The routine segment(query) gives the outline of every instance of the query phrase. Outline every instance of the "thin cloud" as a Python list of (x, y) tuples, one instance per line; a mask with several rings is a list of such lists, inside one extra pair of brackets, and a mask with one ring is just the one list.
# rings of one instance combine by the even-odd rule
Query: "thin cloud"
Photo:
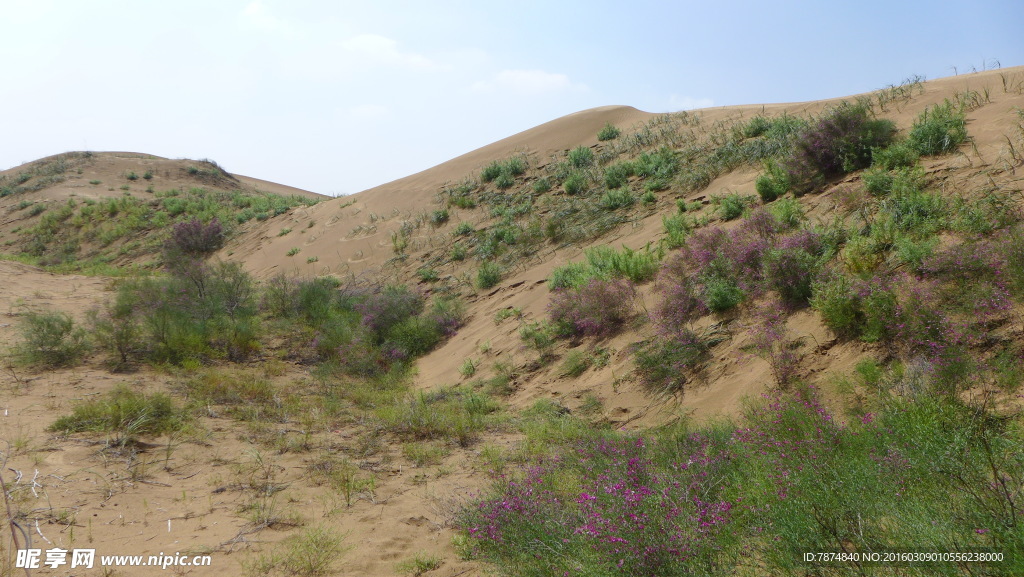
[(420, 54), (400, 50), (398, 42), (390, 38), (374, 34), (361, 34), (352, 37), (342, 42), (343, 49), (368, 61), (375, 64), (394, 65), (419, 69), (429, 69), (439, 67), (434, 61)]
[(261, 0), (254, 0), (245, 7), (240, 14), (240, 21), (244, 27), (263, 32), (270, 32), (290, 36), (295, 33), (295, 27), (289, 22), (272, 14), (269, 8)]
[(714, 101), (709, 98), (696, 98), (688, 96), (681, 96), (674, 94), (669, 97), (669, 108), (671, 111), (690, 110), (704, 108), (708, 108), (714, 106)]
[(574, 82), (565, 74), (547, 72), (542, 70), (532, 69), (530, 70), (504, 70), (494, 75), (491, 79), (474, 83), (471, 88), (477, 92), (486, 92), (509, 91), (529, 95), (536, 95), (569, 91), (585, 91), (589, 89), (586, 85)]

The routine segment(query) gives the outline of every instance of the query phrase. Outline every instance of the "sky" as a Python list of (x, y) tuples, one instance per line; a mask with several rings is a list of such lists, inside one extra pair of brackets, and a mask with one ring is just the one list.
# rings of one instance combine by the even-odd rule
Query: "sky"
[(655, 113), (725, 105), (807, 101), (868, 92), (919, 75), (931, 79), (990, 68), (1024, 65), (1024, 44), (1019, 31), (1024, 9), (1018, 0), (981, 0), (974, 2), (857, 1), (611, 1), (511, 2), (436, 0), (431, 2), (283, 0), (0, 0), (0, 169), (71, 150), (142, 152), (172, 158), (213, 159), (228, 171), (332, 195), (350, 194), (406, 176), (555, 118), (592, 107), (620, 104)]

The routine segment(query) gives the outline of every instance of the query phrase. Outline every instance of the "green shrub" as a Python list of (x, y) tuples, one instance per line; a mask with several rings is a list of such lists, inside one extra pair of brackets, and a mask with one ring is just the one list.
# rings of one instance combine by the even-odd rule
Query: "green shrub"
[(606, 167), (604, 173), (604, 182), (607, 189), (615, 189), (624, 186), (627, 182), (628, 178), (634, 174), (634, 168), (631, 162), (620, 162)]
[(784, 229), (791, 229), (796, 228), (807, 219), (798, 200), (792, 198), (779, 200), (770, 207), (770, 212)]
[(496, 263), (490, 262), (485, 262), (478, 268), (476, 283), (477, 287), (481, 289), (488, 289), (498, 284), (501, 280), (501, 268)]
[(503, 173), (494, 179), (495, 186), (500, 189), (504, 190), (512, 187), (515, 183), (514, 177), (509, 174)]
[(772, 125), (771, 121), (766, 117), (758, 115), (750, 119), (742, 128), (742, 133), (745, 138), (754, 138), (762, 135), (766, 133)]
[(312, 577), (322, 577), (335, 574), (335, 566), (342, 553), (348, 548), (342, 544), (344, 536), (324, 527), (306, 528), (302, 533), (288, 537), (279, 543), (273, 551), (260, 554), (252, 561), (246, 564), (247, 574), (271, 577), (279, 576)]
[(742, 215), (746, 207), (746, 199), (737, 193), (734, 193), (718, 198), (719, 210), (722, 219), (727, 221), (735, 219)]
[(535, 193), (544, 193), (550, 191), (552, 187), (550, 180), (546, 176), (538, 179), (534, 182), (532, 187)]
[(86, 331), (75, 323), (72, 317), (63, 312), (48, 311), (44, 312), (29, 312), (23, 317), (21, 330), (22, 340), (15, 348), (16, 357), (25, 364), (48, 368), (74, 366), (90, 351), (90, 345)]
[(739, 304), (744, 298), (744, 292), (730, 279), (724, 278), (717, 276), (712, 276), (705, 280), (704, 287), (704, 301), (706, 306), (712, 311), (718, 313), (724, 312), (733, 308)]
[(836, 272), (815, 282), (812, 287), (813, 294), (810, 303), (812, 307), (819, 312), (825, 325), (837, 336), (847, 338), (857, 337), (862, 332), (864, 321), (864, 316), (861, 310), (860, 300), (853, 288), (853, 284), (849, 278)]
[(599, 141), (606, 141), (616, 139), (621, 133), (620, 129), (616, 127), (610, 123), (606, 123), (598, 133), (597, 137)]
[(786, 193), (790, 187), (788, 174), (776, 162), (770, 162), (765, 165), (766, 172), (758, 176), (755, 182), (755, 187), (758, 194), (764, 203), (770, 203)]
[(448, 209), (439, 209), (432, 212), (430, 216), (430, 222), (433, 226), (438, 227), (448, 222), (450, 216)]
[(526, 161), (521, 157), (513, 157), (506, 161), (504, 168), (507, 173), (512, 176), (519, 176), (525, 173), (527, 166)]
[(594, 163), (594, 156), (593, 151), (588, 147), (580, 146), (569, 151), (567, 157), (570, 165), (576, 169), (581, 169), (589, 167)]
[(553, 290), (567, 288), (578, 288), (584, 285), (592, 278), (599, 274), (588, 262), (571, 262), (554, 269), (548, 282), (549, 289)]
[(525, 323), (520, 329), (520, 338), (530, 347), (537, 351), (543, 359), (548, 356), (555, 342), (555, 330), (553, 326), (546, 322), (533, 322)]
[(951, 152), (967, 139), (967, 134), (964, 113), (955, 109), (953, 103), (947, 99), (944, 103), (938, 104), (922, 112), (915, 121), (908, 136), (908, 144), (918, 153), (922, 155), (933, 155)]
[(493, 161), (484, 168), (481, 174), (481, 180), (484, 182), (490, 182), (503, 173), (503, 165), (498, 161)]
[(892, 170), (902, 168), (910, 168), (916, 166), (919, 160), (919, 154), (910, 142), (904, 141), (905, 142), (896, 143), (884, 148), (877, 148), (872, 151), (872, 166), (881, 168), (887, 170)]
[(463, 221), (458, 224), (453, 232), (453, 236), (466, 236), (471, 234), (476, 231), (471, 223)]
[(586, 178), (582, 173), (574, 172), (566, 178), (563, 184), (566, 193), (570, 195), (579, 195), (585, 193), (588, 187)]

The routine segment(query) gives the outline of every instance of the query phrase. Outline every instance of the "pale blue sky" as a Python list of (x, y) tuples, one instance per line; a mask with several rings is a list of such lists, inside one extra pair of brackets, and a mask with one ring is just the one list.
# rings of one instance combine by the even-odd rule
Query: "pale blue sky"
[(128, 150), (170, 157), (213, 158), (230, 171), (330, 194), (351, 193), (399, 178), (559, 116), (595, 106), (623, 104), (658, 113), (696, 107), (812, 100), (871, 91), (917, 74), (935, 78), (987, 67), (1024, 65), (1024, 5), (1014, 0), (967, 2), (834, 1), (591, 2), (378, 2), (246, 0), (95, 0), (0, 0), (0, 169), (68, 150)]

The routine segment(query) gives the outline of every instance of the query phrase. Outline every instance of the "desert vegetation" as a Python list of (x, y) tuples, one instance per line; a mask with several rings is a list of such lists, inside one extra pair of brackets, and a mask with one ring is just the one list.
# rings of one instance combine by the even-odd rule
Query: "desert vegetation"
[[(1003, 143), (978, 147), (972, 123), (1000, 94), (962, 89), (924, 100), (921, 78), (858, 99), (809, 109), (750, 109), (709, 118), (699, 112), (660, 115), (633, 127), (612, 124), (543, 158), (518, 150), (486, 161), (439, 188), (435, 204), (381, 218), (359, 201), (345, 216), (368, 220), (357, 231), (382, 248), (377, 271), (358, 273), (300, 242), (304, 221), (274, 219), (306, 201), (202, 188), (43, 203), (27, 197), (10, 209), (27, 220), (12, 243), (22, 260), (66, 269), (121, 254), (103, 301), (76, 313), (11, 300), (18, 331), (3, 355), (14, 395), (42, 395), (32, 379), (51, 373), (88, 392), (49, 401), (44, 428), (50, 445), (88, 447), (90, 483), (104, 484), (105, 499), (183, 482), (186, 452), (208, 469), (198, 514), (190, 494), (172, 499), (194, 506), (173, 523), (209, 517), (233, 522), (208, 551), (241, 557), (246, 574), (330, 575), (353, 570), (346, 559), (353, 548), (388, 550), (371, 571), (414, 575), (481, 570), (504, 575), (1013, 575), (1021, 572), (1024, 469), (1020, 400), (1024, 362), (1020, 313), (1024, 304), (1024, 224), (1019, 183), (1024, 127), (1016, 111)], [(64, 544), (91, 527), (67, 511), (41, 505), (40, 487), (3, 472), (14, 527), (59, 526)], [(1004, 562), (887, 565), (803, 558), (803, 553), (917, 551), (999, 551)], [(231, 255), (231, 238), (264, 221), (261, 241), (277, 242), (287, 268), (251, 269)], [(5, 196), (28, 195), (35, 182), (67, 173), (43, 163), (1, 182)], [(48, 451), (21, 434), (3, 454), (21, 471)], [(430, 539), (409, 547), (373, 540), (381, 522), (402, 535), (422, 526)], [(687, 408), (740, 381), (742, 390), (718, 412), (688, 413)], [(88, 186), (161, 183), (161, 174), (137, 168)], [(205, 184), (231, 177), (215, 166), (196, 162), (181, 170)], [(414, 500), (416, 513), (388, 520), (392, 501)], [(325, 274), (300, 274), (302, 262), (338, 266)], [(1007, 76), (1001, 94), (1016, 98), (1022, 84)], [(241, 450), (227, 458), (214, 448), (223, 438)], [(78, 371), (106, 384), (95, 390), (77, 380)], [(346, 205), (319, 219), (333, 225)]]

